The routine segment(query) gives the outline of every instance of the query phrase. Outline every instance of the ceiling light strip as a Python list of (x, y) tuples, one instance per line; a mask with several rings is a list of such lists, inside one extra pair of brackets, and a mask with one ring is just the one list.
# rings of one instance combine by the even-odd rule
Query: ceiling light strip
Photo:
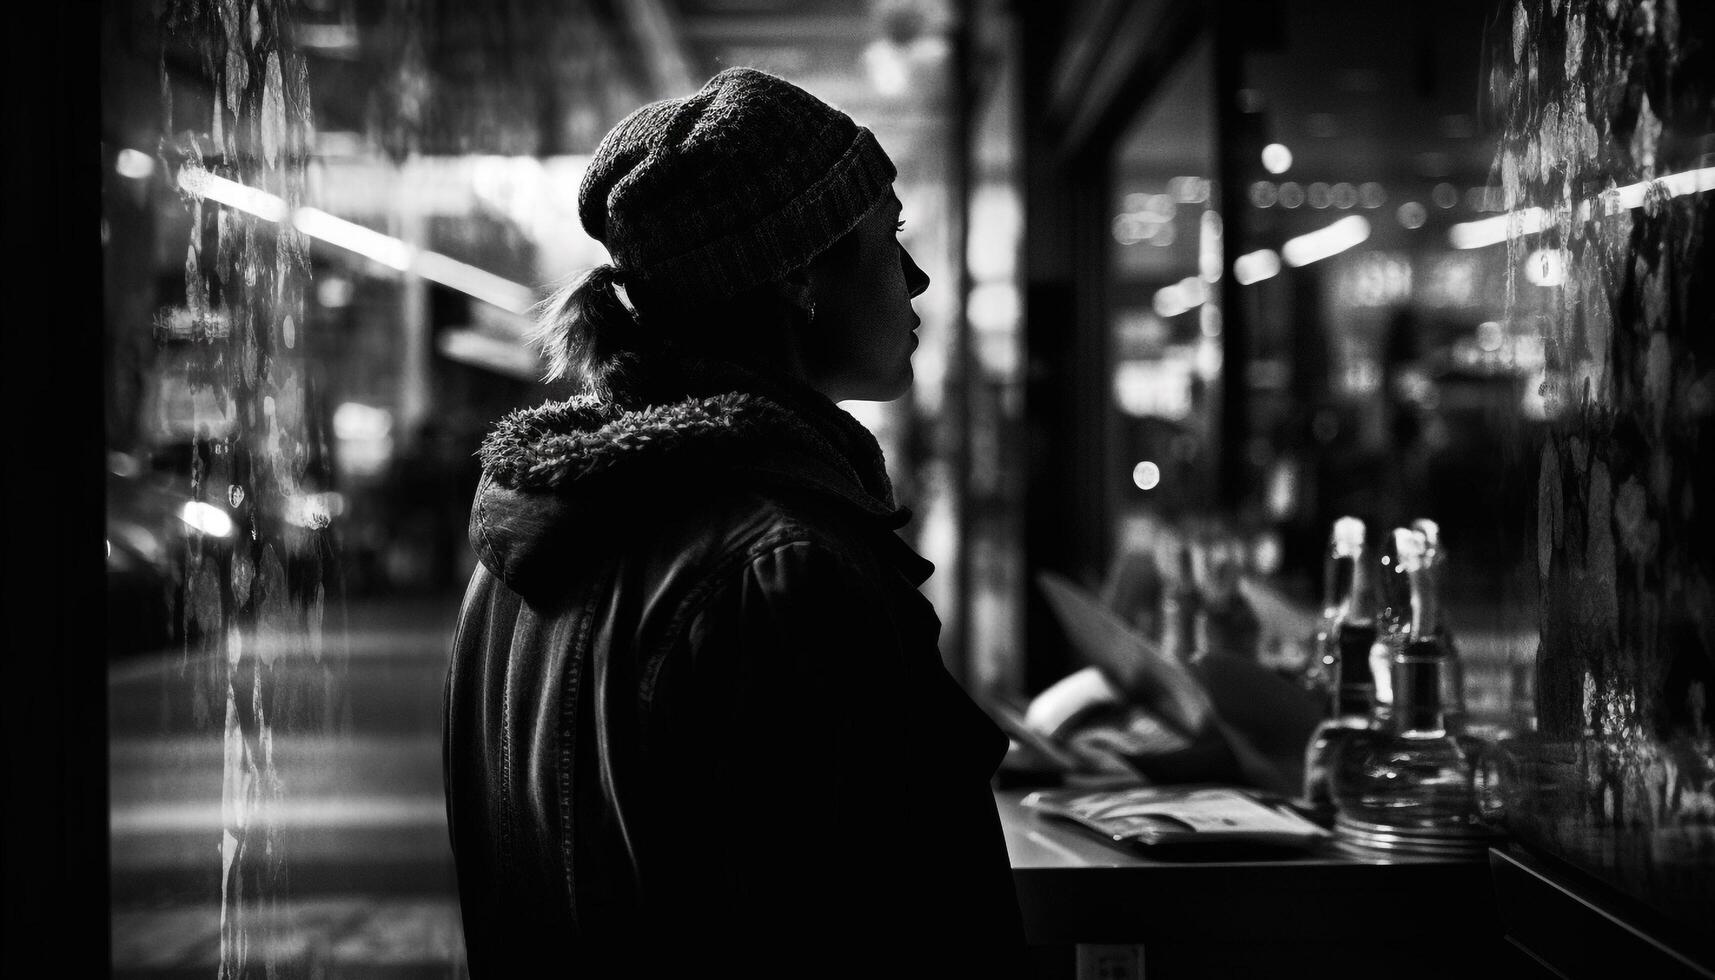
[[(1576, 216), (1579, 223), (1641, 207), (1651, 187), (1658, 187), (1669, 199), (1715, 189), (1715, 167), (1704, 167), (1611, 189), (1580, 204)], [(1531, 207), (1484, 219), (1456, 224), (1449, 228), (1449, 243), (1456, 249), (1470, 249), (1499, 244), (1509, 239), (1539, 233), (1554, 223), (1554, 213), (1539, 207)]]
[(283, 223), (288, 219), (300, 232), (331, 245), (365, 257), (400, 272), (410, 272), (510, 312), (525, 316), (536, 302), (533, 289), (439, 253), (419, 249), (399, 239), (365, 227), (316, 208), (302, 207), (292, 211), (281, 197), (196, 168), (181, 169), (177, 184), (189, 194), (232, 207), (270, 222)]

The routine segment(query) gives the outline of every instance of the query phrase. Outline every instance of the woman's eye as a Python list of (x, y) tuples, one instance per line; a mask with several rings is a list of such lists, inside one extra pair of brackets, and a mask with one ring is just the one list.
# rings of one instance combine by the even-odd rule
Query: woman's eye
[(902, 232), (904, 228), (906, 223), (904, 219), (900, 219), (896, 224), (896, 233)]

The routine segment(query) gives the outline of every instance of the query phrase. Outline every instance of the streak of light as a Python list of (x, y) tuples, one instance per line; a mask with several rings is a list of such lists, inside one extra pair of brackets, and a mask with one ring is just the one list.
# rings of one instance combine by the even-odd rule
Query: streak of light
[(1203, 281), (1196, 276), (1183, 278), (1177, 283), (1158, 289), (1153, 298), (1153, 306), (1156, 314), (1164, 318), (1168, 318), (1185, 313), (1201, 305), (1207, 297), (1207, 288)]
[(283, 222), (290, 212), (285, 202), (278, 196), (236, 182), (201, 169), (187, 167), (181, 170), (177, 182), (182, 189), (198, 197), (213, 200), (272, 222)]
[[(1641, 207), (1651, 186), (1658, 186), (1671, 198), (1715, 189), (1715, 167), (1705, 167), (1664, 176), (1654, 181), (1643, 181), (1612, 189), (1579, 205), (1576, 219), (1581, 223), (1599, 216), (1606, 216)], [(1540, 207), (1529, 207), (1517, 211), (1453, 225), (1449, 229), (1449, 241), (1453, 248), (1472, 249), (1501, 243), (1511, 238), (1539, 233), (1555, 222), (1552, 213)]]
[(116, 172), (122, 176), (138, 180), (145, 179), (153, 174), (155, 166), (153, 158), (143, 152), (126, 147), (117, 154), (115, 162)]
[(1651, 184), (1660, 184), (1670, 197), (1678, 197), (1715, 189), (1715, 167), (1706, 167), (1664, 176), (1655, 181), (1640, 182), (1614, 189), (1603, 196), (1611, 195), (1612, 205), (1607, 210), (1608, 214), (1641, 207)]
[(1233, 267), (1235, 281), (1241, 285), (1248, 285), (1268, 279), (1278, 274), (1281, 268), (1280, 255), (1272, 249), (1262, 249), (1241, 255), (1235, 259)]
[(1500, 243), (1512, 237), (1538, 233), (1550, 224), (1549, 212), (1539, 207), (1531, 207), (1522, 210), (1453, 225), (1449, 229), (1449, 244), (1456, 249), (1472, 249)]
[(228, 513), (218, 507), (201, 501), (188, 501), (181, 507), (180, 518), (188, 526), (204, 534), (214, 537), (230, 537), (236, 528)]
[(1286, 264), (1296, 268), (1330, 257), (1358, 245), (1369, 238), (1371, 229), (1369, 221), (1361, 216), (1353, 215), (1338, 220), (1323, 228), (1293, 238), (1284, 243), (1280, 251)]
[(292, 223), (300, 231), (309, 236), (368, 258), (397, 271), (404, 272), (411, 269), (415, 258), (413, 248), (403, 241), (327, 213), (316, 208), (304, 207), (293, 213)]
[(232, 207), (270, 222), (283, 223), (288, 220), (305, 235), (365, 257), (400, 272), (410, 272), (510, 312), (525, 316), (536, 301), (533, 289), (437, 252), (419, 249), (403, 241), (312, 207), (291, 208), (278, 196), (199, 169), (186, 168), (179, 173), (178, 185), (189, 193)]
[[(332, 828), (437, 826), (445, 822), (445, 800), (438, 794), (431, 796), (386, 796), (372, 795), (309, 799), (286, 799), (265, 804), (264, 810), (275, 827)], [(222, 826), (222, 808), (219, 800), (150, 803), (115, 807), (110, 818), (112, 833), (123, 836), (218, 829)]]
[(418, 251), (410, 269), (416, 274), (515, 314), (526, 315), (537, 300), (530, 288), (450, 257), (430, 251)]

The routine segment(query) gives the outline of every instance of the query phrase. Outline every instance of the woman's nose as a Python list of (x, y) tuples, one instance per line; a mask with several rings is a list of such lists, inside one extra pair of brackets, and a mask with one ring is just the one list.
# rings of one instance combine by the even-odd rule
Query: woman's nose
[(914, 298), (925, 292), (930, 283), (930, 278), (914, 261), (907, 250), (901, 245), (900, 250), (900, 260), (905, 279), (909, 297)]

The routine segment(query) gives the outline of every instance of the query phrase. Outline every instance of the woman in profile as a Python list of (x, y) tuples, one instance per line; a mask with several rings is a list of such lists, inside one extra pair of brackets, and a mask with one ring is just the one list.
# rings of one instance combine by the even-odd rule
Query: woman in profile
[(693, 96), (645, 105), (617, 125), (597, 148), (579, 192), (579, 219), (613, 258), (549, 301), (541, 338), (554, 375), (581, 381), (583, 395), (508, 415), (486, 440), (469, 535), (481, 561), (465, 597), (446, 690), (445, 784), (472, 975), (655, 976), (734, 970), (738, 976), (1012, 975), (1020, 969), (1024, 941), (990, 783), (1007, 741), (942, 668), (936, 615), (917, 589), (933, 569), (894, 533), (910, 516), (895, 503), (877, 441), (835, 401), (896, 399), (909, 391), (918, 320), (909, 303), (929, 282), (895, 238), (902, 223), (893, 165), (867, 129), (792, 84), (756, 70), (724, 70)]

